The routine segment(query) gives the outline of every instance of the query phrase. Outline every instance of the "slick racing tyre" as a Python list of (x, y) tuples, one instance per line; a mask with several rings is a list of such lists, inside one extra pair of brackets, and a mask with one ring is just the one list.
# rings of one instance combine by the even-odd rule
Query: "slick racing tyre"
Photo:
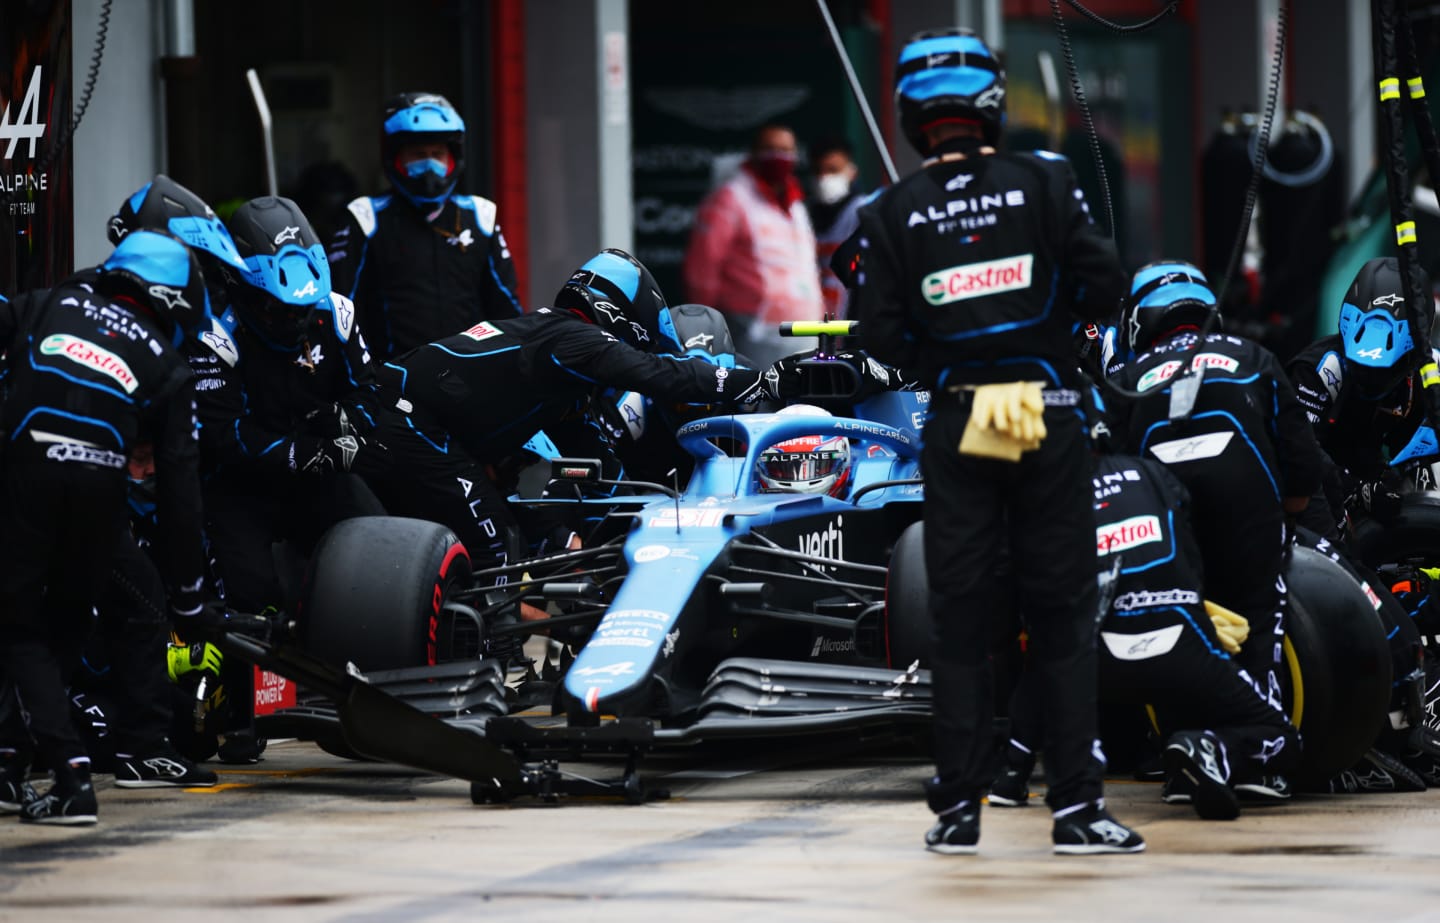
[(887, 665), (897, 669), (905, 669), (918, 661), (921, 668), (929, 668), (928, 653), (933, 644), (929, 612), (929, 588), (925, 563), (923, 522), (916, 522), (907, 527), (896, 543), (890, 561), (886, 590), (885, 633)]
[(1348, 544), (1352, 556), (1375, 570), (1387, 564), (1411, 562), (1433, 566), (1440, 563), (1440, 492), (1424, 491), (1402, 495), (1399, 515), (1384, 523), (1371, 519), (1361, 520), (1356, 526), (1354, 536)]
[(432, 522), (398, 517), (359, 517), (338, 523), (322, 537), (313, 555), (300, 610), (301, 636), (305, 650), (339, 667), (351, 662), (362, 671), (433, 665), (437, 662), (443, 604), (450, 588), (470, 578), (470, 560), (464, 547), (448, 529)]
[(1376, 600), (1343, 567), (1313, 549), (1296, 546), (1288, 571), (1289, 611), (1280, 675), (1287, 713), (1301, 733), (1303, 745), (1301, 765), (1295, 776), (1302, 787), (1322, 786), (1330, 776), (1355, 764), (1373, 743), (1385, 719), (1391, 691), (1392, 673), (1390, 653)]

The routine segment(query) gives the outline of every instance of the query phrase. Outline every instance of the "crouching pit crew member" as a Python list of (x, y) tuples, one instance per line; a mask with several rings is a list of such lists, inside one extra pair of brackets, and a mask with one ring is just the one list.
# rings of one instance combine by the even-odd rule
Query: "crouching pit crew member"
[(9, 349), (8, 389), (3, 412), (7, 440), (0, 480), (0, 529), (7, 538), (7, 553), (0, 557), (0, 669), (14, 683), (36, 746), (37, 767), (54, 773), (50, 790), (21, 807), (21, 821), (50, 824), (94, 824), (99, 813), (86, 752), (72, 720), (66, 689), (91, 626), (93, 607), (105, 586), (115, 546), (126, 526), (126, 460), (136, 443), (147, 438), (155, 448), (162, 547), (159, 556), (174, 617), (187, 628), (221, 617), (202, 597), (203, 554), (192, 375), (176, 347), (197, 328), (206, 311), (206, 288), (196, 256), (177, 240), (154, 232), (129, 235), (100, 267), (59, 284), (43, 301), (30, 301), (24, 316), (9, 315), (0, 328)]

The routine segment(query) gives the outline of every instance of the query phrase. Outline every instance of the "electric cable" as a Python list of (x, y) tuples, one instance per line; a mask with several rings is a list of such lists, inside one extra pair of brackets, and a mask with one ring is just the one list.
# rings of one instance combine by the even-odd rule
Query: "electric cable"
[(1179, 0), (1171, 0), (1164, 9), (1149, 19), (1136, 24), (1128, 25), (1116, 23), (1106, 19), (1090, 10), (1076, 0), (1066, 0), (1067, 4), (1089, 20), (1104, 27), (1120, 34), (1135, 34), (1146, 31), (1156, 26), (1166, 17), (1175, 12), (1179, 5)]

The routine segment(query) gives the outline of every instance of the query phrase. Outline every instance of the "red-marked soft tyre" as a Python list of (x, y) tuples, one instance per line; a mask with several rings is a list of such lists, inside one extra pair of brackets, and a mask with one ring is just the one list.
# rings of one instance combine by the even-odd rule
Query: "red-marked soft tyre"
[(352, 663), (362, 671), (421, 666), (443, 659), (441, 622), (443, 602), (452, 587), (470, 580), (471, 564), (465, 548), (448, 528), (428, 521), (396, 517), (361, 517), (341, 521), (324, 535), (313, 554), (299, 613), (301, 640), (307, 651), (336, 666)]

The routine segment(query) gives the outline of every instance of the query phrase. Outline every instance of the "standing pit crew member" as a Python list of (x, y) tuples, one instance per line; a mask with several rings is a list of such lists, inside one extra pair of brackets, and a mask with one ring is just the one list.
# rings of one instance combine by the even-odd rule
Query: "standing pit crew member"
[(1144, 839), (1111, 817), (1103, 804), (1103, 763), (1097, 756), (1094, 524), (1088, 496), (1092, 467), (1070, 337), (1072, 318), (1098, 319), (1118, 301), (1126, 282), (1113, 243), (1094, 226), (1069, 164), (1056, 154), (1000, 154), (994, 149), (1004, 118), (1005, 75), (985, 43), (966, 29), (917, 34), (900, 52), (896, 95), (905, 136), (925, 159), (923, 167), (860, 210), (858, 285), (852, 302), (870, 352), (883, 362), (915, 372), (934, 392), (921, 461), (926, 482), (925, 539), (935, 637), (933, 668), (937, 775), (927, 784), (928, 804), (939, 817), (926, 836), (927, 849), (948, 854), (975, 853), (979, 839), (980, 800), (990, 781), (994, 692), (989, 660), (990, 620), (1001, 607), (994, 575), (1003, 547), (1018, 561), (1046, 561), (1044, 569), (1020, 567), (1019, 603), (1030, 633), (1030, 656), (1046, 721), (1045, 753), (1054, 851), (1069, 854), (1138, 852)]
[(93, 607), (104, 586), (116, 542), (126, 525), (126, 458), (136, 442), (148, 438), (155, 446), (162, 545), (159, 552), (173, 614), (184, 626), (208, 625), (219, 617), (202, 596), (203, 559), (192, 375), (176, 347), (197, 328), (206, 311), (205, 285), (196, 256), (176, 239), (159, 233), (129, 234), (96, 272), (84, 272), (56, 287), (22, 315), (0, 319), (0, 334), (9, 345), (10, 371), (3, 414), (8, 440), (0, 473), (0, 525), (9, 548), (0, 561), (0, 670), (14, 682), (34, 739), (39, 768), (53, 772), (55, 781), (46, 794), (22, 807), (21, 821), (51, 824), (94, 824), (98, 808), (84, 746), (72, 721), (66, 689), (91, 626)]
[(388, 195), (357, 198), (349, 204), (349, 221), (327, 245), (335, 291), (353, 300), (378, 360), (384, 360), (456, 333), (482, 321), (515, 316), (522, 312), (511, 254), (497, 220), (497, 203), (480, 196), (463, 196), (453, 193), (465, 162), (465, 124), (443, 95), (411, 92), (392, 97), (384, 108), (380, 142), (382, 167), (393, 188)]

